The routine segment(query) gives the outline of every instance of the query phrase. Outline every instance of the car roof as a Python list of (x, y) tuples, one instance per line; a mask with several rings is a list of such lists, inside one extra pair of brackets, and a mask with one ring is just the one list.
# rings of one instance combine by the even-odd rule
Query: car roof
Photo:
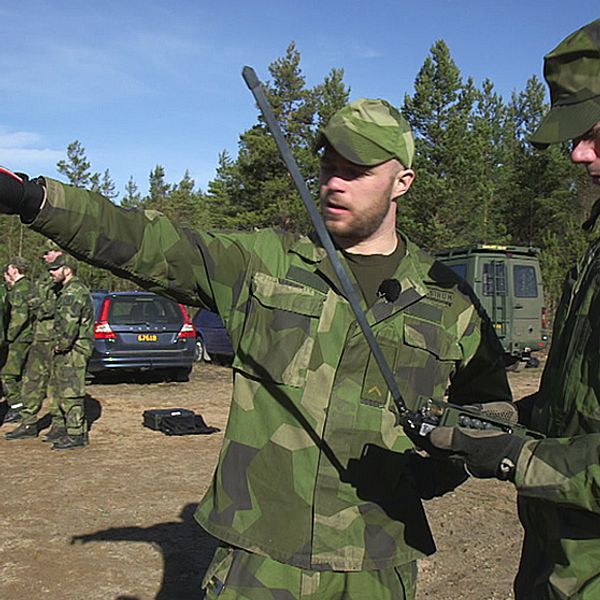
[(156, 296), (158, 295), (152, 292), (136, 290), (130, 291), (102, 291), (96, 290), (92, 291), (91, 295), (100, 297), (103, 296), (116, 296), (114, 297), (123, 296), (129, 296), (133, 295), (140, 296)]

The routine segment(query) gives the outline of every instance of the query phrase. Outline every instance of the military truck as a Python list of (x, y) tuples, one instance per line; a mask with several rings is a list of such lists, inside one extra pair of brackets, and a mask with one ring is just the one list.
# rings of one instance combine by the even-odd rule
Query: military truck
[(437, 259), (451, 268), (470, 284), (490, 318), (507, 355), (507, 364), (515, 367), (524, 362), (529, 367), (539, 366), (539, 360), (531, 354), (546, 347), (548, 338), (541, 272), (538, 259), (539, 249), (534, 247), (477, 244), (469, 247), (449, 248), (436, 253)]

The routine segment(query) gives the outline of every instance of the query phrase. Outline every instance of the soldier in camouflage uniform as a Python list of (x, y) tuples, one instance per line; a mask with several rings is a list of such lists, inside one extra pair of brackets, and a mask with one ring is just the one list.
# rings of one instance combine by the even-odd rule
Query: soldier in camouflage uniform
[(6, 331), (7, 319), (8, 315), (7, 312), (7, 299), (8, 289), (5, 281), (1, 281), (0, 284), (0, 372), (5, 363), (7, 355)]
[[(44, 268), (44, 272), (35, 285), (35, 296), (32, 303), (33, 312), (35, 317), (33, 339), (28, 355), (23, 374), (21, 386), (21, 401), (23, 405), (20, 411), (21, 424), (15, 429), (5, 434), (6, 439), (22, 439), (38, 436), (37, 418), (46, 394), (53, 354), (53, 334), (56, 299), (60, 286), (54, 282), (48, 271)], [(50, 431), (44, 436), (43, 441), (53, 441), (66, 434), (62, 414), (56, 402), (50, 402), (48, 409), (52, 419)], [(47, 239), (47, 247), (43, 255), (44, 267), (63, 253), (53, 241)]]
[(87, 425), (84, 402), (85, 392), (85, 378), (88, 362), (93, 350), (94, 309), (89, 290), (77, 276), (77, 262), (69, 256), (61, 254), (48, 264), (48, 269), (55, 284), (62, 286), (57, 298), (52, 335), (53, 356), (48, 391), (48, 395), (51, 405), (57, 405), (60, 410), (62, 422), (55, 425), (56, 429), (67, 432), (53, 441), (52, 450), (62, 450), (84, 448), (88, 443)]
[(6, 341), (8, 345), (7, 357), (1, 373), (2, 383), (6, 401), (9, 407), (4, 419), (4, 423), (15, 422), (19, 420), (19, 412), (22, 407), (21, 394), (21, 381), (24, 367), (33, 338), (33, 318), (32, 302), (34, 294), (33, 285), (27, 276), (28, 266), (25, 260), (20, 257), (12, 257), (4, 270), (4, 278), (9, 287), (7, 298), (7, 314)]
[[(481, 477), (496, 477), (513, 480), (518, 492), (519, 513), (525, 532), (520, 568), (515, 583), (515, 599), (520, 600), (597, 600), (600, 596), (600, 239), (600, 201), (596, 202), (590, 219), (583, 226), (593, 234), (594, 240), (586, 253), (568, 274), (556, 316), (551, 347), (538, 392), (517, 403), (520, 421), (550, 437), (541, 441), (526, 441), (509, 435), (439, 428), (430, 435), (431, 442), (442, 449), (456, 451), (463, 455), (472, 474)], [(545, 76), (550, 88), (552, 107), (531, 140), (538, 147), (572, 140), (571, 160), (585, 166), (594, 183), (600, 184), (600, 18), (570, 35), (545, 57)]]
[[(208, 598), (280, 598), (412, 599), (415, 594), (416, 559), (436, 550), (421, 501), (454, 487), (465, 478), (463, 467), (418, 455), (392, 413), (390, 395), (324, 249), (315, 237), (270, 230), (231, 233), (194, 231), (180, 227), (156, 211), (124, 210), (101, 196), (48, 179), (29, 182), (6, 170), (0, 173), (0, 205), (77, 256), (184, 304), (202, 306), (221, 313), (235, 349), (233, 397), (228, 424), (213, 483), (195, 513), (200, 525), (222, 541), (204, 580)], [(413, 137), (401, 114), (385, 101), (361, 99), (335, 114), (320, 136), (321, 160), (320, 186), (322, 214), (360, 295), (362, 306), (408, 404), (426, 395), (459, 403), (511, 399), (499, 345), (490, 326), (461, 279), (395, 231), (396, 206), (413, 181)], [(394, 280), (395, 293), (382, 293), (382, 281)]]

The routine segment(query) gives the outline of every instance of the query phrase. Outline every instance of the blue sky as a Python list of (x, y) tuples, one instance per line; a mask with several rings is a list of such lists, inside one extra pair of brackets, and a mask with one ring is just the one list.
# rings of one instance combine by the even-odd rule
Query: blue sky
[(268, 64), (283, 55), (291, 40), (297, 44), (308, 87), (320, 83), (332, 67), (344, 68), (352, 99), (364, 96), (382, 97), (398, 105), (413, 91), (414, 79), (435, 40), (444, 39), (464, 77), (473, 76), (477, 85), (486, 77), (506, 99), (514, 90), (521, 91), (530, 75), (542, 76), (542, 56), (575, 29), (600, 16), (594, 2), (570, 4), (560, 0), (460, 0), (382, 1), (330, 0), (177, 1), (105, 0), (101, 2), (56, 0), (8, 2), (0, 2), (0, 98), (0, 164), (35, 175), (58, 177), (56, 162), (66, 156), (66, 145), (77, 139), (83, 144), (94, 171), (109, 169), (121, 196), (131, 175), (145, 194), (150, 171), (159, 163), (165, 168), (167, 182), (178, 183), (186, 169), (202, 190), (213, 177), (219, 151), (226, 150), (235, 156), (239, 134), (256, 122), (257, 110), (240, 74), (244, 65), (253, 66), (261, 79), (268, 78)]

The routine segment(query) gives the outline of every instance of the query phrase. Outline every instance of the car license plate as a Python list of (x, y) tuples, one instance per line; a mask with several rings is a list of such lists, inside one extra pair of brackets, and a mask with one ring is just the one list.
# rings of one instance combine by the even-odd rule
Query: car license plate
[(140, 342), (156, 342), (158, 338), (156, 334), (138, 334), (137, 339)]

